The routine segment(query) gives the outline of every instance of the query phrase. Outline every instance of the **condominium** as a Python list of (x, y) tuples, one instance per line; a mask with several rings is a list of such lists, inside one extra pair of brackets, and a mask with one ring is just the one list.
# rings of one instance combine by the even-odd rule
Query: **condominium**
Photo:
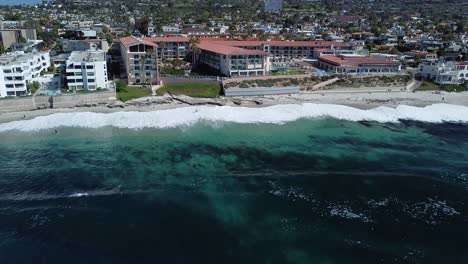
[(128, 37), (120, 38), (120, 49), (122, 58), (129, 84), (154, 83), (158, 82), (157, 76), (158, 62), (157, 64), (158, 52), (158, 45), (144, 38)]
[(39, 52), (25, 53), (21, 50), (16, 52), (10, 53), (0, 56), (0, 97), (13, 96), (23, 96), (29, 93), (27, 85), (38, 79), (40, 76), (41, 72), (46, 71), (50, 64), (50, 59), (49, 52)]
[(90, 90), (91, 91), (96, 90), (99, 88), (107, 88), (109, 87), (106, 58), (105, 52), (101, 51), (75, 51), (70, 54), (70, 56), (66, 62), (66, 74), (68, 89), (73, 91), (86, 90), (84, 91)]

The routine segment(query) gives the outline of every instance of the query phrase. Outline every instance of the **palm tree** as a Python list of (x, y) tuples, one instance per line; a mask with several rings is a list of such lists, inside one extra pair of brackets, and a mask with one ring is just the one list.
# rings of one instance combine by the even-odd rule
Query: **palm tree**
[[(158, 44), (158, 45), (161, 51), (160, 53), (161, 55), (160, 54), (161, 59), (159, 61), (158, 59), (158, 72), (157, 70), (158, 74), (158, 81), (160, 76), (159, 72), (160, 72), (159, 70), (163, 68), (163, 63), (164, 49), (166, 46), (167, 45), (166, 42), (161, 42), (159, 43)], [(161, 66), (160, 68), (159, 66), (160, 64)]]
[(198, 53), (200, 53), (200, 50), (198, 46), (200, 43), (200, 39), (198, 38), (191, 38), (190, 41), (190, 43), (192, 51), (192, 69), (195, 64), (196, 58)]
[[(148, 60), (149, 61), (151, 65), (152, 59), (152, 58), (155, 54), (155, 53), (154, 49), (148, 49), (147, 51), (146, 49), (146, 54), (144, 58), (142, 60), (143, 65), (147, 64)], [(153, 80), (153, 76), (151, 74), (151, 67), (150, 69), (150, 77), (149, 82), (147, 78), (146, 81), (151, 87)], [(157, 68), (157, 73), (159, 73), (158, 69)], [(159, 77), (158, 75), (158, 79), (159, 81)]]

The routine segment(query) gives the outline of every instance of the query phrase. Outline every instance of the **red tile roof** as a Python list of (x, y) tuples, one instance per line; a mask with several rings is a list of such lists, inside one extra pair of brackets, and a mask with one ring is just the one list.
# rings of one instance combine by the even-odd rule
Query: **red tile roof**
[(377, 67), (381, 65), (397, 66), (401, 63), (394, 61), (389, 61), (381, 58), (359, 57), (340, 57), (329, 55), (324, 55), (319, 58), (320, 61), (327, 63), (332, 64), (339, 67), (349, 67), (353, 68), (358, 67), (365, 65), (370, 65), (375, 64), (373, 65)]
[(189, 42), (190, 40), (190, 38), (184, 37), (148, 37), (144, 39), (153, 42)]
[(244, 49), (236, 47), (225, 45), (218, 43), (206, 41), (202, 41), (198, 46), (199, 49), (225, 55), (269, 55), (266, 52), (259, 50)]
[(129, 37), (124, 37), (119, 39), (122, 44), (127, 47), (132, 45), (141, 44), (147, 45), (150, 46), (157, 47), (158, 45), (153, 42), (147, 40), (147, 38), (138, 38), (131, 36), (127, 36)]

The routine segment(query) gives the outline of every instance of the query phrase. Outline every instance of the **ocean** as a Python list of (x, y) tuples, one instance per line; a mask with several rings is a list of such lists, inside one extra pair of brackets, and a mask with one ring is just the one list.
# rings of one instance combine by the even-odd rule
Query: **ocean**
[(468, 263), (468, 108), (443, 104), (420, 108), (401, 106), (396, 109), (381, 107), (370, 111), (341, 106), (305, 104), (262, 108), (192, 107), (154, 112), (64, 113), (0, 124), (0, 263), (249, 263)]
[(31, 5), (38, 4), (42, 3), (42, 0), (18, 0), (2, 0), (1, 2), (0, 0), (0, 5)]

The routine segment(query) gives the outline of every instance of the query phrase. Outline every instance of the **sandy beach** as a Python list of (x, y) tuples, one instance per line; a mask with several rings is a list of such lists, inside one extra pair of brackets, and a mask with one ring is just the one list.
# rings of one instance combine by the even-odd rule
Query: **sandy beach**
[[(254, 97), (221, 97), (215, 101), (227, 106), (246, 107), (263, 107), (281, 104), (299, 104), (306, 103), (329, 104), (345, 105), (361, 109), (369, 109), (381, 106), (394, 107), (401, 105), (417, 106), (420, 107), (440, 103), (468, 106), (468, 92), (457, 93), (439, 92), (430, 91), (412, 92), (400, 91), (390, 92), (379, 90), (328, 90), (316, 92), (304, 92), (297, 94)], [(145, 112), (191, 106), (182, 102), (173, 100), (169, 102), (159, 103), (140, 103), (143, 102), (150, 102), (152, 97), (137, 99), (138, 104), (128, 105), (121, 107), (110, 108), (106, 106), (45, 109), (31, 111), (4, 113), (0, 114), (0, 123), (4, 123), (19, 120), (25, 120), (40, 116), (48, 115), (56, 113), (79, 112), (85, 112), (108, 113), (124, 111), (138, 111)], [(198, 99), (192, 99), (196, 102)]]

